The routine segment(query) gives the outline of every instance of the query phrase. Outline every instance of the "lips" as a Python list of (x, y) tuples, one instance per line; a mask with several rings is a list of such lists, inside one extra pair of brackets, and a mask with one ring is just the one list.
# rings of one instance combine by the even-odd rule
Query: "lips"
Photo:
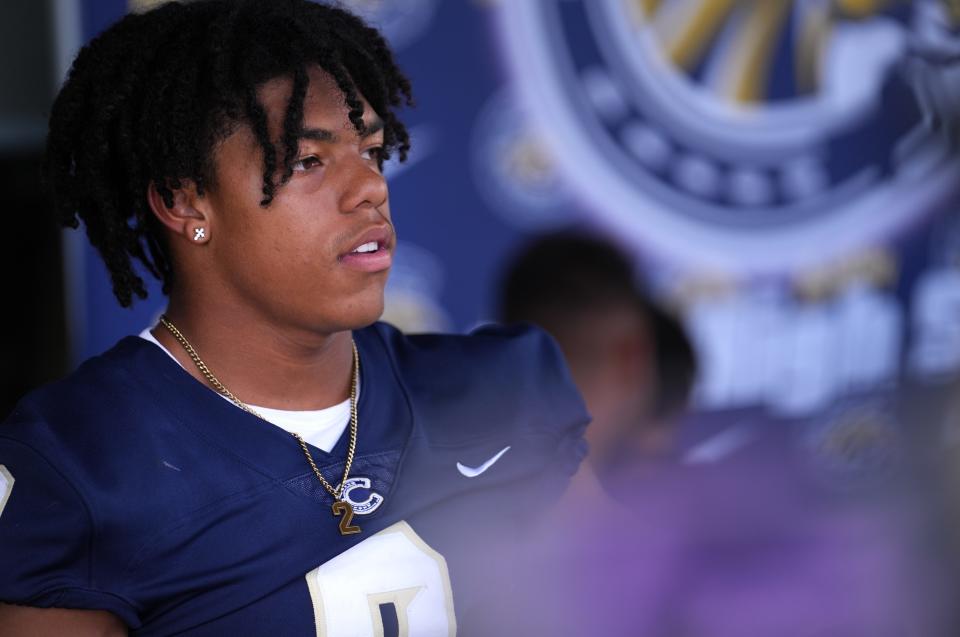
[(368, 230), (361, 234), (350, 242), (350, 248), (344, 253), (339, 256), (340, 263), (349, 268), (365, 272), (378, 272), (389, 268), (392, 263), (393, 231), (388, 227), (376, 227)]

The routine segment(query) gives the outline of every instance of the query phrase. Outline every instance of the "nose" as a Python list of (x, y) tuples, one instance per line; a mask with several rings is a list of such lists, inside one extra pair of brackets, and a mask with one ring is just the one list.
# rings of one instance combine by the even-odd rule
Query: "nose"
[(346, 184), (341, 199), (341, 211), (350, 212), (363, 208), (379, 208), (387, 201), (388, 191), (385, 178), (380, 172), (361, 159), (352, 163), (346, 176)]

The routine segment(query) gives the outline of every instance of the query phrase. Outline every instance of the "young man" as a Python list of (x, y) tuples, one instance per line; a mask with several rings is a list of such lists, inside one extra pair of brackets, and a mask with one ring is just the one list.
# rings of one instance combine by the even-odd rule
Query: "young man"
[(555, 346), (538, 331), (491, 329), (468, 336), (406, 337), (377, 320), (395, 243), (382, 164), (391, 152), (406, 155), (409, 136), (393, 111), (411, 100), (410, 86), (380, 35), (346, 12), (304, 0), (199, 0), (126, 17), (81, 51), (52, 111), (47, 174), (65, 222), (76, 227), (78, 216), (106, 263), (121, 305), (146, 295), (134, 261), (162, 280), (170, 302), (160, 325), (87, 362), (73, 375), (26, 397), (0, 429), (0, 602), (0, 624), (8, 634), (369, 635), (448, 635), (469, 632), (491, 614), (489, 589), (508, 590), (511, 575), (490, 547), (499, 547), (560, 492), (584, 454), (582, 436), (587, 417)]

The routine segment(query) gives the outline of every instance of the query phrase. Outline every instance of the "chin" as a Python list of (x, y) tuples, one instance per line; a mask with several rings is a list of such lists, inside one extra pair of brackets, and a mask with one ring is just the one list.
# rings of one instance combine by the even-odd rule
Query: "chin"
[(322, 296), (301, 299), (299, 310), (307, 313), (300, 316), (306, 317), (314, 331), (330, 333), (360, 329), (369, 326), (378, 320), (384, 312), (385, 304), (385, 276), (383, 279), (374, 282), (368, 280), (366, 285), (348, 290), (346, 286), (341, 286), (336, 291), (326, 290)]
[(352, 304), (347, 315), (343, 317), (344, 328), (349, 330), (358, 329), (369, 326), (378, 320), (382, 315), (384, 311), (384, 296), (382, 287), (377, 294), (363, 295)]
[(358, 329), (369, 326), (379, 320), (385, 310), (382, 302), (377, 309), (364, 314), (356, 320), (354, 326), (350, 329)]

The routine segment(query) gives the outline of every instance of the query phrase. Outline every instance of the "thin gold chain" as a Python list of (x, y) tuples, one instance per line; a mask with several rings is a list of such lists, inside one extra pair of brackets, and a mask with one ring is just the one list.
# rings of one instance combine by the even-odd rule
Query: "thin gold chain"
[[(358, 420), (357, 409), (357, 394), (359, 375), (359, 357), (356, 343), (352, 341), (353, 363), (350, 397), (350, 437), (343, 477), (339, 485), (335, 488), (323, 476), (317, 466), (303, 438), (297, 433), (291, 432), (303, 451), (310, 467), (326, 490), (337, 500), (341, 500), (343, 491), (353, 462), (357, 439)], [(181, 332), (165, 315), (161, 315), (160, 322), (184, 348), (202, 375), (213, 388), (243, 410), (265, 421), (266, 418), (240, 400), (221, 383), (199, 356), (195, 349)]]

